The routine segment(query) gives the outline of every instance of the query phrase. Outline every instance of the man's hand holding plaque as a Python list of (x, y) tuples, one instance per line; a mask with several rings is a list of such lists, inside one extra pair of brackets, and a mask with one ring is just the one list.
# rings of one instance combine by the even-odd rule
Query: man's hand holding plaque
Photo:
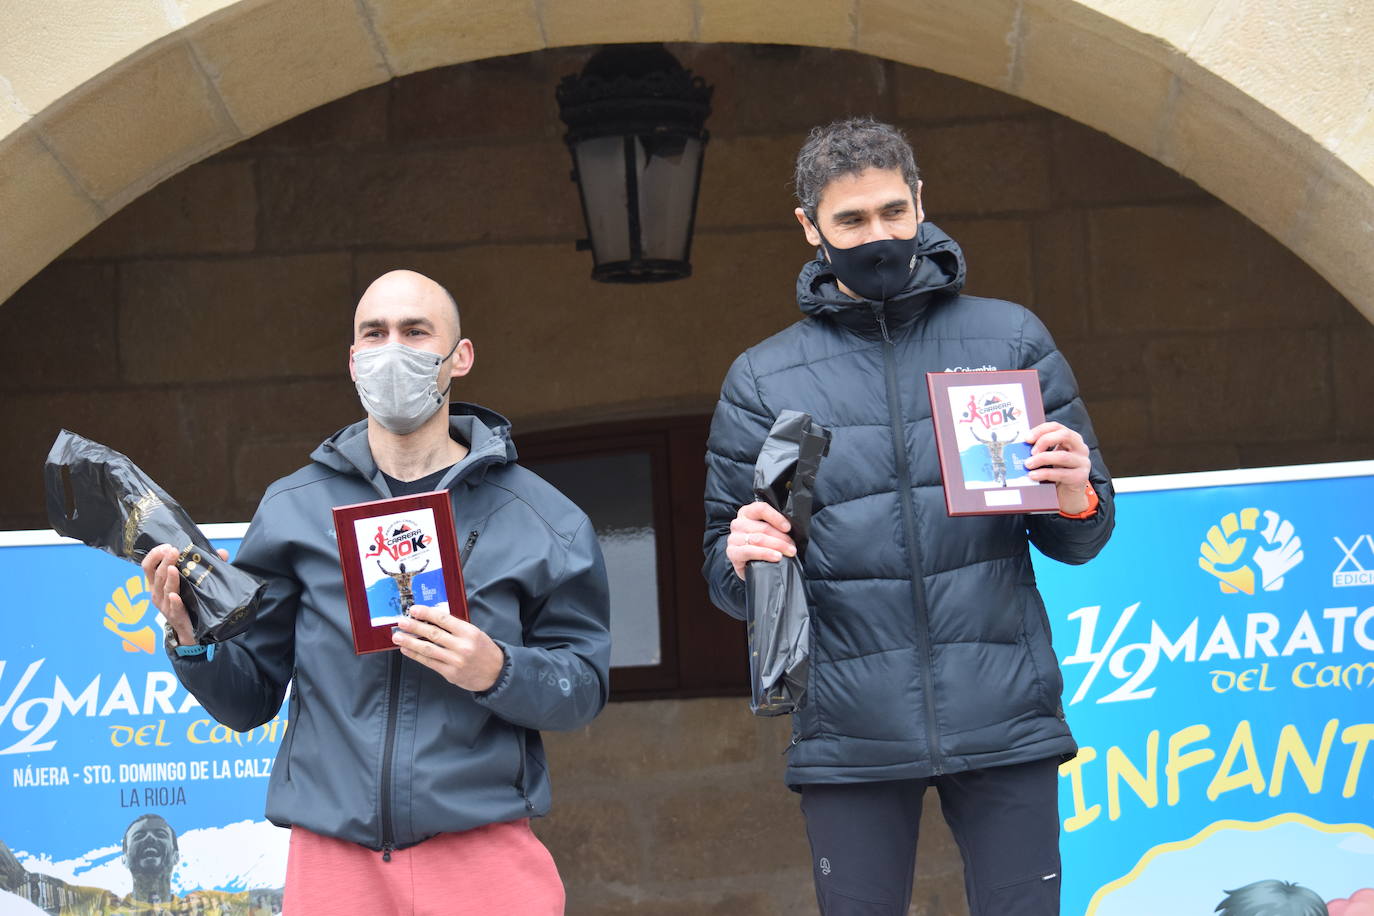
[(466, 620), (439, 609), (417, 605), (410, 609), (409, 614), (398, 621), (392, 640), (401, 653), (433, 670), (455, 686), (475, 692), (488, 691), (498, 682), (505, 664), (505, 653), (487, 634)]
[(1077, 516), (1090, 508), (1091, 502), (1088, 494), (1091, 463), (1089, 450), (1081, 434), (1060, 423), (1052, 421), (1034, 426), (1024, 438), (1031, 446), (1031, 456), (1025, 462), (1029, 477), (1038, 482), (1051, 482), (1055, 484), (1060, 513)]

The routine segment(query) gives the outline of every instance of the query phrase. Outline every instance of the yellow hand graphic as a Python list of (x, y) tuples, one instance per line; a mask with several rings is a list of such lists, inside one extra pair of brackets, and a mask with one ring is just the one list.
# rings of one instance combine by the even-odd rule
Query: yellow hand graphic
[(1201, 544), (1199, 564), (1202, 569), (1218, 578), (1221, 590), (1225, 593), (1242, 592), (1246, 594), (1255, 594), (1255, 573), (1249, 565), (1245, 565), (1247, 538), (1243, 536), (1229, 540), (1242, 530), (1255, 531), (1259, 509), (1245, 508), (1239, 514), (1229, 513), (1221, 520), (1220, 525), (1214, 525), (1207, 531), (1207, 540)]
[(147, 598), (136, 602), (131, 599), (144, 593), (144, 580), (140, 574), (129, 578), (123, 587), (116, 590), (105, 606), (105, 618), (102, 625), (123, 639), (123, 647), (126, 652), (153, 652), (156, 644), (155, 629), (147, 625), (130, 633), (120, 629), (120, 625), (132, 625), (142, 620), (147, 612), (149, 602)]

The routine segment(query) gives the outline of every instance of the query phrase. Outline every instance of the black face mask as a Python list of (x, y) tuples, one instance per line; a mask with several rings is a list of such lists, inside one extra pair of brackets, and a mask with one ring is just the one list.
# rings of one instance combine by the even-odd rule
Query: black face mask
[(822, 235), (821, 239), (832, 269), (841, 282), (859, 296), (872, 301), (885, 302), (905, 289), (919, 262), (918, 245), (919, 229), (911, 239), (885, 239), (862, 244), (846, 249), (835, 248)]

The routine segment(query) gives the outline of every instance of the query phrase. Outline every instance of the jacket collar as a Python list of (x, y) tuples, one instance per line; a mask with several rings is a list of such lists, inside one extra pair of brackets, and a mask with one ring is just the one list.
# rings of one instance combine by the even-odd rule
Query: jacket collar
[[(477, 485), (492, 466), (515, 462), (517, 455), (515, 446), (510, 436), (510, 422), (497, 412), (478, 405), (454, 401), (449, 408), (450, 435), (468, 446), (468, 455), (452, 467), (439, 483), (437, 488), (450, 488), (459, 483)], [(330, 436), (310, 454), (311, 459), (338, 472), (361, 477), (370, 483), (384, 496), (391, 496), (370, 449), (367, 438), (367, 419), (349, 425)]]
[(962, 288), (967, 271), (962, 252), (957, 243), (931, 222), (925, 221), (918, 229), (920, 261), (907, 288), (885, 303), (851, 298), (840, 291), (835, 274), (821, 253), (802, 268), (797, 281), (797, 300), (800, 308), (807, 316), (827, 318), (866, 336), (875, 336), (880, 332), (876, 315), (882, 311), (890, 331), (904, 328), (922, 315), (930, 303), (940, 297), (957, 294)]

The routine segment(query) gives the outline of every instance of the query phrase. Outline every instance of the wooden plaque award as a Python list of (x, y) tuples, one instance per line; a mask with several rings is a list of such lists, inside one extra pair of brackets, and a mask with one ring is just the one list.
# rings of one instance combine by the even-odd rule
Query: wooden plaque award
[(393, 649), (392, 628), (417, 605), (445, 609), (448, 613), (466, 620), (468, 611), (448, 492), (438, 491), (338, 507), (332, 510), (356, 654)]
[(1044, 410), (1036, 369), (969, 372), (929, 372), (927, 379), (947, 509), (949, 516), (1051, 512), (1060, 509), (1054, 483), (1033, 481), (1023, 464), (1030, 456), (1032, 447), (1023, 440), (1028, 430), (1044, 422)]

